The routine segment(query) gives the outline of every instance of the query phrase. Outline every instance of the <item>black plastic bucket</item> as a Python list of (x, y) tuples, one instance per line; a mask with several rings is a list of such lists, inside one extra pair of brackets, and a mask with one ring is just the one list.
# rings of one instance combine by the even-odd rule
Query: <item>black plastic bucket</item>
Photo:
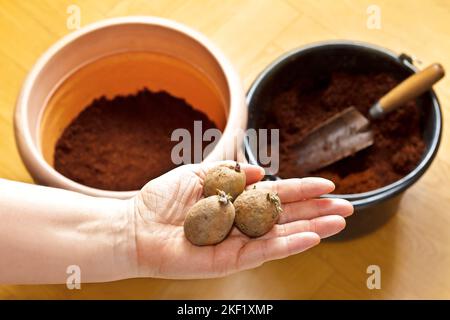
[[(411, 58), (405, 54), (398, 55), (386, 49), (360, 42), (346, 41), (332, 41), (312, 44), (292, 51), (282, 56), (266, 68), (257, 78), (252, 85), (247, 95), (247, 101), (249, 109), (248, 128), (255, 128), (258, 118), (264, 116), (272, 97), (285, 88), (299, 75), (305, 76), (310, 75), (326, 74), (335, 71), (363, 71), (370, 72), (371, 70), (393, 72), (400, 78), (405, 78), (417, 71)], [(434, 92), (430, 90), (417, 99), (422, 114), (423, 128), (423, 134), (426, 144), (426, 149), (420, 162), (414, 170), (400, 180), (381, 188), (367, 192), (354, 194), (332, 194), (327, 196), (347, 199), (355, 206), (355, 214), (348, 219), (348, 226), (342, 236), (347, 237), (369, 232), (377, 228), (389, 219), (397, 210), (403, 192), (413, 185), (425, 172), (432, 162), (438, 150), (442, 128), (442, 116), (439, 102)], [(258, 163), (247, 141), (244, 142), (247, 160), (254, 164)], [(279, 179), (275, 176), (268, 176), (267, 179)]]

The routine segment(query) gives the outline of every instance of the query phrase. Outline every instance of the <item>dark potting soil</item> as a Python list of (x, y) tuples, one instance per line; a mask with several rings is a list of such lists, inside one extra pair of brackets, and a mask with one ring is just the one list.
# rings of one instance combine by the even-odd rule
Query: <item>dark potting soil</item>
[(118, 96), (110, 100), (104, 97), (95, 100), (80, 113), (69, 125), (58, 140), (55, 148), (54, 163), (55, 169), (65, 176), (84, 185), (107, 190), (124, 191), (140, 189), (150, 180), (176, 167), (171, 158), (171, 149), (180, 142), (171, 142), (171, 133), (178, 128), (186, 128), (193, 138), (194, 127), (194, 121), (202, 121), (202, 130), (217, 127), (204, 113), (193, 109), (185, 100), (174, 97), (165, 91), (155, 92), (144, 89), (133, 95)]
[[(289, 146), (298, 142), (312, 129), (324, 121), (345, 108), (354, 106), (366, 116), (371, 106), (399, 82), (393, 75), (387, 73), (367, 74), (333, 73), (331, 76), (313, 80), (309, 79), (300, 79), (288, 90), (276, 96), (271, 103), (268, 117), (260, 127), (280, 128), (280, 165), (279, 176), (286, 178), (299, 176), (299, 172), (294, 154), (289, 151)], [(374, 133), (375, 141), (374, 145), (349, 157), (320, 170), (308, 174), (331, 179), (336, 185), (335, 193), (346, 194), (365, 192), (385, 186), (401, 178), (413, 170), (420, 160), (425, 148), (425, 144), (421, 132), (420, 113), (416, 101), (410, 101), (396, 111), (388, 115), (382, 120), (372, 121), (371, 127)]]

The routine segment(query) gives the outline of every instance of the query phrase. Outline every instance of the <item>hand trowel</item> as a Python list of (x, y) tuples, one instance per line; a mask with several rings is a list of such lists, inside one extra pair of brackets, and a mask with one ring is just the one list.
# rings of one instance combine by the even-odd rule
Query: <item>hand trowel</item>
[(445, 74), (443, 67), (439, 64), (435, 63), (417, 73), (413, 74), (395, 87), (375, 103), (370, 109), (367, 117), (362, 114), (354, 107), (349, 107), (323, 122), (312, 130), (300, 141), (291, 147), (297, 159), (297, 164), (300, 171), (305, 174), (309, 173), (329, 165), (337, 161), (352, 155), (361, 150), (371, 146), (374, 142), (374, 137), (370, 127), (370, 120), (379, 119), (388, 113), (393, 111), (400, 106), (409, 101), (419, 96), (423, 93), (431, 88), (433, 84), (440, 80)]

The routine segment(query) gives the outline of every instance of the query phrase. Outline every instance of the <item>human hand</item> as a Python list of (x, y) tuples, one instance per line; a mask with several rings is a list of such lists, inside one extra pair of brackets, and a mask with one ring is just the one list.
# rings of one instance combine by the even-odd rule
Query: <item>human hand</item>
[(259, 266), (267, 261), (284, 258), (304, 251), (318, 244), (320, 239), (336, 234), (345, 227), (345, 218), (353, 213), (353, 208), (347, 200), (316, 198), (333, 191), (334, 183), (321, 178), (288, 179), (279, 181), (260, 181), (265, 173), (260, 167), (244, 164), (240, 167), (246, 174), (247, 188), (253, 187), (253, 183), (259, 188), (269, 189), (278, 193), (282, 203), (283, 211), (278, 222), (270, 232), (259, 238), (249, 238), (234, 227), (228, 237), (222, 242), (214, 246), (195, 246), (188, 241), (184, 234), (183, 225), (186, 213), (202, 197), (204, 179), (207, 171), (218, 163), (204, 163), (181, 166), (149, 182), (130, 203), (133, 243), (131, 257), (136, 260), (136, 276), (143, 277), (176, 278), (181, 279), (218, 277)]

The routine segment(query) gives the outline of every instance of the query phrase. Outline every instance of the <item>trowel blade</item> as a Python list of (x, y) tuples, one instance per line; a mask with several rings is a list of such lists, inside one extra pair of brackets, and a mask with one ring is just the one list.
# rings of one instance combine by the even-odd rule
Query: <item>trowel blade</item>
[(297, 164), (300, 172), (306, 174), (324, 167), (344, 158), (353, 155), (358, 151), (373, 145), (373, 133), (369, 129), (369, 120), (353, 107), (350, 107), (332, 117), (314, 129), (301, 141), (292, 146), (293, 151), (297, 157)]

